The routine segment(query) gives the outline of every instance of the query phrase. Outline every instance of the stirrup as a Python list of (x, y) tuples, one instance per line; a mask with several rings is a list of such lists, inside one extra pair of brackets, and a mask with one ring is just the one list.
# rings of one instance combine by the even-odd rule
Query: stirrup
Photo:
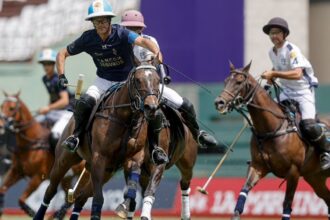
[[(73, 153), (75, 153), (78, 148), (80, 140), (79, 141), (79, 137), (75, 137), (74, 135), (70, 135), (70, 136), (66, 138), (66, 139), (62, 144), (63, 147), (69, 151)], [(74, 144), (71, 142), (70, 143), (70, 139), (74, 139), (77, 143), (76, 142), (75, 146), (71, 146)]]
[[(151, 154), (151, 158), (153, 163), (157, 165), (161, 165), (162, 164), (170, 162), (168, 161), (168, 157), (166, 153), (161, 147), (157, 146), (155, 146)], [(157, 157), (159, 158), (154, 158)], [(156, 155), (158, 156), (155, 156)]]
[(322, 154), (321, 152), (320, 159), (320, 165), (322, 170), (326, 170), (330, 168), (330, 153), (328, 152), (323, 152)]

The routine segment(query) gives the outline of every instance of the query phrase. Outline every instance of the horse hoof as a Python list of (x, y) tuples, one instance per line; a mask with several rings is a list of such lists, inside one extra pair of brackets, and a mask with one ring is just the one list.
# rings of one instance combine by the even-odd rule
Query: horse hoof
[(192, 220), (190, 218), (186, 218), (188, 219), (181, 218), (181, 220)]
[(141, 220), (151, 220), (146, 217), (141, 217)]
[(128, 213), (125, 206), (122, 204), (120, 204), (115, 210), (115, 214), (116, 212), (117, 216), (123, 219), (127, 219), (127, 215)]
[(235, 212), (233, 217), (231, 217), (231, 220), (240, 220), (241, 218), (239, 214), (240, 213)]

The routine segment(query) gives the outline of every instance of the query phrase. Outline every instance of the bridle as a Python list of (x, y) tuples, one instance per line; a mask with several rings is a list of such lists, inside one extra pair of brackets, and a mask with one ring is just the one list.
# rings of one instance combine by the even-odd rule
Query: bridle
[(129, 96), (131, 101), (130, 104), (133, 111), (137, 111), (144, 112), (144, 103), (145, 99), (149, 96), (155, 96), (158, 100), (162, 100), (161, 99), (163, 92), (164, 87), (162, 83), (162, 88), (160, 92), (159, 87), (150, 89), (142, 89), (137, 85), (136, 74), (137, 71), (142, 69), (145, 70), (153, 71), (157, 71), (156, 67), (155, 67), (151, 65), (142, 65), (137, 67), (136, 66), (135, 70), (130, 73), (128, 79), (128, 84)]
[[(232, 99), (227, 103), (229, 111), (235, 110), (242, 114), (248, 121), (251, 126), (250, 119), (244, 114), (248, 110), (244, 109), (249, 106), (258, 109), (269, 112), (279, 119), (287, 119), (287, 116), (283, 114), (279, 114), (274, 111), (271, 109), (262, 107), (254, 103), (253, 102), (255, 96), (260, 86), (260, 82), (256, 83), (256, 85), (251, 89), (250, 90), (251, 83), (250, 85), (248, 80), (249, 76), (249, 73), (237, 70), (233, 70), (229, 73), (234, 74), (240, 74), (244, 76), (244, 80), (240, 85), (237, 90), (236, 94), (234, 94), (226, 89), (223, 90), (223, 92), (229, 95)], [(248, 91), (243, 98), (241, 95), (242, 89), (245, 89), (245, 91)]]
[(6, 97), (2, 105), (3, 109), (3, 105), (7, 102), (14, 102), (16, 107), (8, 109), (10, 110), (10, 115), (6, 115), (2, 113), (1, 112), (2, 118), (5, 122), (5, 130), (12, 133), (19, 135), (22, 139), (30, 143), (32, 146), (40, 142), (40, 138), (34, 139), (30, 138), (24, 134), (24, 131), (31, 127), (36, 122), (34, 118), (26, 122), (20, 120), (22, 117), (22, 111), (21, 104), (18, 98), (11, 96), (7, 96), (9, 97)]

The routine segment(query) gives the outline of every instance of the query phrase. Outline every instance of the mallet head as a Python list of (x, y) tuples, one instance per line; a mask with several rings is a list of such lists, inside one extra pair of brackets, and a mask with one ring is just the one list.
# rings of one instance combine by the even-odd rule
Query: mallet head
[(205, 195), (208, 195), (208, 193), (205, 189), (201, 187), (197, 187), (197, 190), (201, 193)]

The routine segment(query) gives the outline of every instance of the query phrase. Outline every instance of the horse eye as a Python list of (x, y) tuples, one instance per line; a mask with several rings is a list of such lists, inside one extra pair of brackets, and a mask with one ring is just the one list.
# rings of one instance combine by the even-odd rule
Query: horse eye
[(11, 111), (14, 111), (15, 109), (15, 107), (9, 107), (10, 112)]

